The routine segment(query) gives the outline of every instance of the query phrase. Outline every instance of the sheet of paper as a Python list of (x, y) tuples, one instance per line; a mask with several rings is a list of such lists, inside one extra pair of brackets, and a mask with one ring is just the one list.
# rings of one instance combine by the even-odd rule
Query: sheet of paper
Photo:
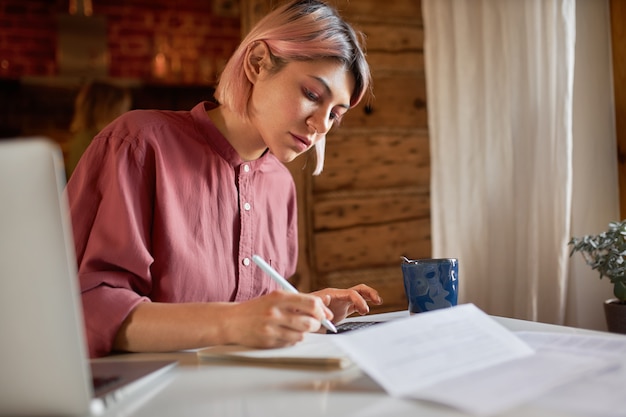
[(601, 371), (615, 367), (612, 362), (601, 359), (560, 352), (540, 352), (533, 355), (503, 363), (442, 382), (431, 386), (411, 395), (412, 398), (429, 400), (446, 404), (475, 415), (490, 416), (537, 399), (555, 388), (577, 380), (582, 380)]
[(604, 359), (610, 361), (616, 361), (616, 366), (606, 371), (580, 379), (572, 381), (551, 391), (533, 402), (533, 405), (557, 410), (575, 415), (589, 416), (589, 415), (610, 417), (626, 415), (623, 405), (626, 394), (626, 361), (623, 356), (626, 351), (626, 336), (614, 334), (592, 334), (588, 335), (555, 333), (525, 332), (518, 332), (519, 337), (541, 352), (549, 352), (578, 354), (587, 358), (591, 357)]
[(516, 336), (496, 322), (472, 304), (463, 304), (455, 307), (419, 314), (370, 327), (363, 330), (336, 335), (332, 338), (357, 365), (393, 396), (408, 396), (437, 383), (475, 371), (534, 354), (533, 350)]
[[(607, 388), (609, 383), (616, 384), (620, 376), (624, 382), (625, 371), (619, 365), (626, 350), (626, 338), (609, 338), (567, 334), (543, 334), (535, 332), (511, 333), (473, 305), (464, 305), (413, 316), (352, 333), (337, 336), (333, 340), (367, 373), (391, 395), (431, 401), (447, 405), (475, 415), (486, 416), (493, 415), (526, 403), (554, 408), (574, 413), (586, 410), (586, 415), (613, 416), (626, 388), (610, 402), (613, 413), (593, 398), (595, 391), (590, 385), (594, 382), (606, 382), (600, 385), (604, 395), (597, 394), (597, 400), (604, 401), (608, 393), (617, 393)], [(583, 396), (583, 386), (589, 392)]]
[(550, 350), (560, 352), (564, 352), (577, 353), (585, 355), (593, 355), (608, 358), (622, 358), (626, 350), (626, 336), (616, 334), (596, 332), (591, 332), (588, 334), (574, 333), (559, 333), (519, 331), (515, 334), (530, 346), (540, 350)]

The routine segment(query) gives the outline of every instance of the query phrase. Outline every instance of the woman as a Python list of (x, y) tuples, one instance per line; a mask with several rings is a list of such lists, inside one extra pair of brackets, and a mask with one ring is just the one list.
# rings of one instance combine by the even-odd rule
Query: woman
[(143, 110), (126, 113), (96, 136), (67, 185), (73, 223), (87, 333), (91, 357), (105, 355), (112, 351), (167, 351), (230, 343), (258, 347), (280, 347), (301, 341), (305, 333), (319, 331), (322, 318), (338, 321), (355, 312), (365, 314), (369, 311), (368, 302), (382, 303), (377, 291), (363, 284), (349, 289), (326, 289), (310, 294), (285, 293), (249, 260), (257, 253), (287, 278), (295, 272), (297, 253), (296, 195), (292, 177), (284, 165), (315, 145), (318, 165), (316, 173), (322, 170), (325, 135), (369, 91), (370, 72), (354, 31), (326, 3), (300, 0), (282, 6), (263, 18), (243, 41), (225, 68), (215, 94), (220, 105), (204, 102), (185, 112)]

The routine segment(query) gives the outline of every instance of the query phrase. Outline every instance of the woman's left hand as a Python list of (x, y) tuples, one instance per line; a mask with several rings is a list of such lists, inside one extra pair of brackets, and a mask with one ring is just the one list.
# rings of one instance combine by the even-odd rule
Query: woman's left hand
[(333, 322), (339, 322), (355, 312), (365, 316), (369, 311), (369, 307), (368, 302), (375, 305), (380, 305), (383, 301), (377, 291), (370, 287), (364, 284), (360, 284), (347, 289), (328, 288), (311, 293), (321, 298), (324, 304), (334, 313)]

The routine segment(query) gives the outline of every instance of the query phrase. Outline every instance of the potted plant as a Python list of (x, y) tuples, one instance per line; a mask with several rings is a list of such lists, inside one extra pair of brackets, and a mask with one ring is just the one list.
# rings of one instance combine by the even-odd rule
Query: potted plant
[(587, 235), (580, 238), (573, 237), (569, 243), (571, 247), (570, 258), (576, 251), (581, 253), (587, 265), (599, 272), (600, 278), (607, 277), (613, 285), (613, 291), (615, 298), (606, 300), (604, 304), (605, 315), (609, 332), (626, 333), (626, 220), (622, 221), (609, 223), (608, 230), (596, 235)]

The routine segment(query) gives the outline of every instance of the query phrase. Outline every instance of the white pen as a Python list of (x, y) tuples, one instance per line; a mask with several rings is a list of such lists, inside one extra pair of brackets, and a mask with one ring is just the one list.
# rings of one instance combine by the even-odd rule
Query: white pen
[[(262, 258), (258, 255), (253, 255), (252, 260), (265, 272), (277, 283), (281, 286), (283, 290), (296, 294), (300, 292), (294, 287)], [(321, 319), (321, 324), (327, 329), (333, 332), (333, 333), (337, 333), (335, 326), (326, 318)]]

